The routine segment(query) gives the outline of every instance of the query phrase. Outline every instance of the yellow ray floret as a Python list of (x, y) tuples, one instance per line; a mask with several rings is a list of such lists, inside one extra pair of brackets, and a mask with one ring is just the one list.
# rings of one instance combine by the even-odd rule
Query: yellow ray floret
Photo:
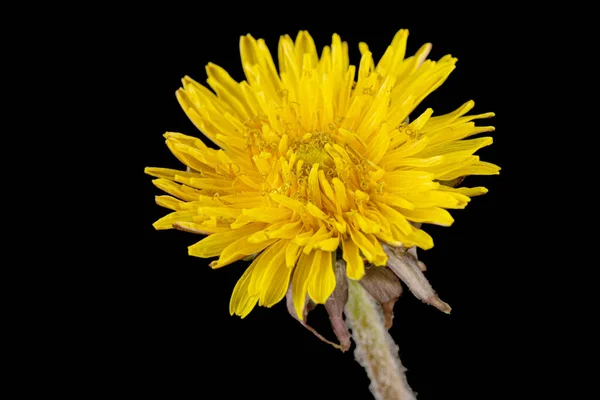
[(414, 56), (406, 58), (407, 30), (399, 30), (379, 62), (375, 63), (367, 45), (360, 42), (361, 59), (357, 67), (349, 64), (348, 46), (336, 33), (319, 58), (314, 41), (306, 31), (300, 31), (295, 40), (285, 34), (280, 40), (275, 60), (263, 40), (247, 35), (240, 39), (241, 60), (246, 80), (238, 83), (221, 67), (211, 63), (206, 68), (208, 88), (186, 76), (176, 96), (182, 108), (199, 130), (219, 148), (207, 147), (200, 139), (173, 132), (165, 133), (167, 146), (186, 167), (185, 171), (162, 168), (146, 168), (146, 173), (155, 177), (154, 184), (169, 195), (156, 196), (156, 203), (173, 211), (153, 224), (156, 229), (178, 229), (208, 236), (188, 248), (190, 256), (219, 258), (209, 264), (216, 269), (252, 255), (254, 259), (234, 289), (229, 312), (244, 317), (258, 304), (269, 308), (284, 297), (291, 283), (295, 311), (301, 319), (307, 296), (317, 303), (324, 303), (336, 287), (334, 268), (338, 250), (345, 263), (348, 278), (358, 280), (365, 275), (365, 262), (384, 267), (388, 258), (381, 245), (431, 248), (434, 240), (417, 226), (425, 222), (449, 227), (454, 221), (447, 209), (464, 209), (472, 197), (487, 193), (486, 187), (452, 187), (447, 183), (469, 175), (498, 175), (500, 167), (480, 160), (474, 153), (493, 142), (491, 137), (470, 138), (478, 133), (494, 131), (493, 126), (475, 126), (476, 120), (492, 117), (493, 113), (466, 115), (475, 105), (471, 100), (449, 114), (436, 116), (430, 108), (408, 123), (408, 117), (421, 102), (447, 79), (458, 59), (448, 55), (437, 61), (427, 60), (432, 45), (423, 45)]

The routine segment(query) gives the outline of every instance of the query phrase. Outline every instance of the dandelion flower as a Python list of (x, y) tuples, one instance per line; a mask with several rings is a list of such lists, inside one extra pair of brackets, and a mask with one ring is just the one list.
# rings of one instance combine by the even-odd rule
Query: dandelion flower
[[(153, 224), (156, 229), (177, 229), (207, 236), (188, 248), (191, 256), (206, 258), (219, 257), (209, 265), (218, 269), (241, 259), (253, 258), (234, 288), (229, 312), (245, 318), (257, 304), (268, 308), (281, 301), (289, 291), (289, 306), (298, 319), (304, 322), (308, 304), (326, 304), (338, 287), (346, 297), (349, 281), (359, 281), (382, 304), (399, 297), (399, 284), (372, 284), (400, 277), (417, 297), (446, 311), (422, 275), (423, 266), (416, 258), (415, 247), (426, 250), (434, 246), (432, 237), (420, 228), (422, 223), (449, 226), (454, 222), (448, 209), (463, 209), (472, 197), (488, 192), (485, 187), (454, 187), (457, 180), (469, 175), (497, 175), (500, 167), (480, 160), (475, 151), (492, 143), (492, 137), (470, 137), (495, 130), (492, 126), (476, 126), (474, 121), (495, 115), (491, 113), (466, 115), (475, 105), (470, 100), (449, 114), (435, 116), (431, 108), (409, 119), (410, 113), (448, 78), (458, 60), (448, 54), (437, 61), (427, 60), (432, 45), (426, 43), (412, 57), (405, 57), (408, 32), (400, 29), (377, 64), (365, 43), (359, 43), (361, 58), (358, 67), (349, 64), (348, 46), (336, 33), (319, 57), (314, 41), (306, 31), (299, 32), (294, 42), (287, 34), (280, 38), (276, 63), (263, 40), (247, 35), (240, 39), (241, 60), (246, 80), (238, 83), (222, 68), (210, 62), (206, 68), (208, 88), (186, 76), (176, 96), (182, 108), (198, 129), (219, 148), (214, 150), (197, 137), (171, 132), (165, 133), (167, 147), (187, 167), (185, 171), (161, 168), (146, 168), (145, 172), (155, 177), (154, 184), (168, 194), (155, 197), (158, 204), (174, 211)], [(385, 279), (389, 272), (376, 273), (378, 268), (387, 266), (395, 273)]]

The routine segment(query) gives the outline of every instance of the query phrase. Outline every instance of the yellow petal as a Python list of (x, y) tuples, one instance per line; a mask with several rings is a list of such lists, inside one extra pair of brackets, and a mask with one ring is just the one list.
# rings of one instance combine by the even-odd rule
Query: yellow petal
[[(169, 137), (166, 141), (167, 146), (176, 158), (188, 167), (196, 171), (200, 171), (208, 173), (215, 171), (213, 167), (208, 165), (208, 160), (211, 155), (207, 154), (208, 149), (201, 149), (182, 143), (178, 140)], [(211, 149), (213, 152), (217, 151)]]
[(347, 275), (350, 279), (359, 280), (363, 277), (365, 272), (364, 267), (364, 263), (362, 258), (359, 253), (359, 248), (351, 238), (342, 240), (343, 258), (346, 262), (346, 267)]
[(386, 153), (389, 147), (390, 143), (390, 138), (386, 132), (384, 126), (380, 131), (375, 134), (374, 141), (369, 144), (370, 149), (365, 156), (367, 158), (375, 164), (378, 164), (383, 157)]
[(307, 211), (314, 217), (321, 220), (327, 220), (328, 218), (327, 214), (326, 214), (319, 208), (312, 203), (311, 204), (310, 202), (306, 204)]
[(285, 220), (280, 222), (273, 224), (269, 226), (265, 229), (257, 232), (249, 237), (249, 242), (254, 243), (267, 240), (276, 238), (283, 239), (290, 239), (296, 237), (297, 234), (301, 233), (303, 229), (303, 225), (302, 221), (290, 222)]
[(472, 164), (479, 160), (478, 156), (469, 155), (468, 153), (459, 152), (457, 153), (452, 153), (442, 156), (438, 156), (443, 158), (443, 162), (432, 166), (423, 167), (422, 169), (426, 170), (429, 172), (433, 173), (436, 179), (439, 179), (439, 177), (444, 176), (456, 170), (463, 168)]
[(314, 244), (314, 248), (322, 250), (327, 252), (331, 252), (336, 251), (339, 245), (340, 241), (339, 237), (334, 237), (326, 239), (317, 242)]
[(197, 215), (196, 211), (184, 210), (186, 211), (176, 211), (169, 214), (161, 218), (154, 223), (153, 227), (158, 230), (171, 229), (173, 228), (173, 223), (182, 221), (187, 222), (193, 222), (193, 217)]
[(430, 223), (443, 226), (450, 226), (454, 221), (451, 215), (445, 210), (436, 206), (431, 208), (422, 208), (411, 210), (401, 209), (401, 212), (409, 221), (425, 223)]
[(428, 108), (417, 118), (409, 124), (409, 127), (414, 131), (421, 131), (428, 121), (433, 113), (433, 109), (429, 108)]
[(183, 231), (197, 234), (201, 234), (208, 235), (221, 232), (227, 232), (232, 229), (228, 226), (218, 226), (216, 225), (211, 227), (191, 222), (178, 221), (173, 223), (173, 228)]
[(298, 237), (294, 240), (301, 244), (305, 245), (303, 252), (307, 254), (313, 249), (316, 243), (324, 240), (332, 236), (332, 232), (324, 225), (322, 225), (317, 232), (310, 236), (306, 238), (302, 238)]
[(238, 83), (221, 67), (212, 63), (208, 63), (206, 70), (208, 77), (207, 82), (215, 91), (218, 95), (220, 99), (230, 106), (236, 112), (237, 116), (243, 120), (250, 118), (248, 112), (249, 110), (246, 104), (244, 95)]
[(301, 245), (292, 240), (290, 240), (287, 244), (285, 252), (285, 259), (287, 268), (291, 268), (295, 265), (298, 258), (300, 254)]
[(427, 123), (425, 129), (428, 131), (432, 131), (451, 124), (458, 118), (465, 114), (473, 108), (475, 104), (472, 100), (469, 100), (460, 107), (454, 111), (450, 113), (430, 118)]
[(394, 232), (392, 232), (392, 228), (390, 227), (389, 229), (384, 231), (380, 231), (376, 233), (374, 233), (374, 236), (382, 243), (388, 244), (388, 245), (396, 247), (403, 245), (404, 241), (398, 239), (394, 234)]
[(222, 204), (238, 208), (256, 208), (256, 205), (261, 205), (265, 201), (265, 197), (258, 194), (251, 194), (235, 194), (223, 196), (218, 196), (212, 200), (216, 200)]
[(188, 192), (183, 190), (183, 186), (166, 179), (156, 179), (152, 181), (155, 186), (164, 191), (172, 195), (185, 201), (191, 201), (198, 200), (201, 192), (195, 189), (187, 188), (194, 192)]
[(220, 268), (242, 259), (247, 256), (257, 253), (261, 251), (276, 241), (276, 239), (273, 239), (258, 243), (253, 243), (249, 242), (249, 235), (233, 242), (223, 249), (218, 260), (214, 261), (209, 264), (212, 269)]
[(266, 290), (265, 290), (260, 298), (261, 305), (265, 307), (270, 307), (282, 300), (288, 290), (292, 269), (286, 267), (285, 263), (280, 263), (276, 264), (272, 264), (270, 272), (271, 274), (271, 280)]
[(294, 242), (302, 246), (306, 245), (316, 233), (312, 230), (311, 230), (306, 231), (299, 234), (293, 239), (293, 243)]
[(295, 50), (297, 62), (301, 64), (303, 60), (305, 55), (308, 55), (309, 63), (309, 68), (311, 69), (317, 67), (318, 57), (316, 47), (313, 39), (307, 31), (299, 31), (296, 39), (295, 46)]
[(182, 90), (187, 94), (192, 105), (197, 108), (204, 106), (221, 113), (232, 112), (231, 108), (221, 101), (213, 92), (203, 85), (197, 82), (187, 75), (182, 80), (183, 87)]
[(248, 242), (251, 243), (258, 243), (263, 242), (269, 240), (269, 238), (266, 234), (266, 228), (265, 230), (261, 230), (253, 234), (248, 237)]
[(487, 162), (479, 161), (475, 161), (469, 165), (461, 168), (456, 169), (443, 175), (439, 175), (437, 179), (444, 180), (449, 180), (454, 179), (458, 177), (472, 175), (498, 175), (500, 170), (498, 166)]
[(396, 192), (422, 190), (434, 188), (431, 184), (435, 176), (433, 173), (420, 171), (394, 171), (392, 172), (384, 172), (383, 178), (386, 183), (386, 189), (395, 191)]
[(381, 243), (374, 234), (365, 234), (366, 238), (370, 241), (373, 247), (374, 251), (374, 261), (370, 261), (376, 266), (383, 266), (387, 265), (388, 258), (387, 255), (383, 249)]
[(338, 212), (346, 211), (350, 208), (350, 204), (347, 195), (345, 187), (341, 180), (337, 178), (333, 178), (332, 181), (334, 188), (336, 200), (336, 205), (342, 209)]
[(319, 170), (318, 173), (318, 177), (321, 189), (328, 199), (334, 202), (336, 201), (335, 195), (333, 190), (326, 178), (323, 170)]
[(383, 168), (387, 170), (393, 170), (397, 161), (414, 155), (419, 153), (425, 149), (429, 145), (430, 141), (429, 137), (424, 137), (418, 140), (411, 140), (405, 143), (396, 149), (388, 152), (382, 159), (379, 165)]
[(202, 176), (201, 174), (182, 171), (166, 168), (146, 167), (144, 171), (147, 174), (159, 178), (173, 180), (176, 175), (184, 176), (190, 178), (194, 177), (195, 178), (201, 178)]
[(416, 155), (418, 157), (422, 157), (422, 158), (441, 155), (456, 152), (466, 152), (469, 154), (473, 154), (478, 150), (493, 143), (493, 137), (483, 137), (481, 138), (466, 140), (461, 140), (441, 143), (428, 147)]
[(265, 252), (260, 255), (262, 261), (257, 262), (248, 290), (251, 295), (255, 295), (259, 297), (259, 305), (263, 306), (270, 307), (280, 301), (287, 291), (292, 270), (291, 268), (287, 268), (285, 264), (285, 250), (289, 241), (279, 241), (271, 246)]
[(380, 75), (385, 76), (389, 73), (396, 73), (397, 69), (404, 59), (408, 34), (408, 30), (402, 29), (397, 32), (390, 46), (389, 46), (377, 65), (376, 70)]
[(195, 188), (209, 190), (224, 193), (234, 192), (233, 191), (232, 181), (227, 179), (198, 178), (190, 178), (188, 185)]
[(471, 188), (463, 187), (456, 188), (440, 185), (439, 190), (443, 191), (447, 191), (453, 193), (458, 193), (467, 196), (472, 197), (482, 195), (487, 193), (488, 189), (484, 187), (475, 187)]
[(382, 203), (376, 203), (382, 216), (387, 219), (389, 223), (398, 227), (400, 231), (405, 232), (403, 233), (408, 234), (412, 231), (412, 227), (409, 223), (404, 215), (396, 210)]
[[(384, 265), (387, 261), (387, 257), (384, 252), (382, 247), (378, 244), (376, 237), (369, 233), (365, 234), (354, 228), (349, 226), (348, 232), (350, 233), (350, 238), (354, 241), (368, 261), (376, 265)], [(377, 243), (376, 247), (374, 243)]]
[(283, 195), (275, 193), (271, 193), (270, 196), (276, 203), (280, 204), (285, 207), (296, 212), (301, 213), (304, 208), (304, 205), (298, 201)]
[(267, 273), (271, 268), (271, 264), (284, 264), (286, 241), (275, 241), (275, 242), (264, 250), (257, 258), (253, 275), (250, 283), (248, 289), (249, 294), (258, 296), (259, 299), (268, 286), (272, 277)]
[(286, 222), (281, 226), (276, 229), (268, 228), (266, 234), (269, 238), (292, 239), (302, 231), (303, 225), (302, 221), (298, 221), (289, 223)]
[(269, 97), (275, 99), (277, 93), (281, 86), (280, 80), (270, 53), (263, 39), (256, 40), (249, 34), (240, 38), (240, 51), (245, 74), (250, 84), (259, 91), (268, 93)]
[(265, 227), (267, 225), (263, 223), (254, 223), (238, 229), (234, 229), (228, 232), (218, 233), (213, 234), (193, 245), (188, 247), (188, 251), (189, 255), (204, 258), (213, 257), (221, 254), (224, 249), (232, 243), (253, 233)]
[(318, 174), (319, 170), (319, 163), (314, 163), (309, 174), (308, 181), (309, 192), (311, 197), (311, 201), (315, 204), (316, 207), (321, 208), (322, 204), (321, 203), (321, 190), (320, 190)]
[(238, 281), (234, 289), (229, 305), (230, 315), (234, 315), (235, 314), (243, 318), (249, 314), (255, 306), (258, 301), (258, 297), (254, 296), (250, 296), (247, 290), (254, 267), (255, 262), (248, 267), (242, 276)]
[(262, 208), (243, 209), (241, 214), (231, 226), (235, 228), (246, 225), (251, 222), (256, 222), (275, 223), (284, 220), (290, 220), (292, 213), (290, 210), (284, 208), (266, 207), (260, 207)]
[(302, 252), (300, 258), (294, 271), (294, 274), (292, 280), (292, 297), (295, 311), (299, 319), (303, 321), (305, 302), (306, 302), (308, 279), (316, 252), (309, 253), (308, 255)]
[(435, 190), (425, 191), (405, 194), (406, 199), (416, 206), (414, 207), (421, 208), (436, 207), (461, 209), (465, 207), (470, 200), (467, 196), (462, 195), (458, 193), (451, 193)]
[(480, 133), (491, 132), (496, 129), (492, 126), (475, 126), (473, 122), (455, 125), (455, 124), (448, 127), (427, 135), (430, 139), (430, 145), (432, 146), (439, 143), (460, 140)]
[(350, 221), (354, 223), (354, 225), (360, 228), (360, 230), (366, 233), (376, 233), (380, 231), (381, 227), (379, 224), (369, 219), (357, 212), (346, 213), (346, 217)]
[(192, 100), (190, 99), (190, 95), (182, 89), (178, 89), (176, 92), (176, 97), (181, 107), (188, 117), (197, 128), (208, 138), (215, 143), (215, 133), (208, 127), (206, 125), (196, 110)]
[(156, 196), (155, 198), (155, 202), (159, 205), (163, 207), (168, 208), (175, 211), (181, 211), (183, 206), (181, 205), (186, 204), (180, 200), (170, 196), (162, 195), (164, 196)]
[(410, 244), (415, 245), (423, 249), (423, 250), (427, 250), (433, 247), (434, 243), (432, 237), (421, 229), (413, 229), (413, 231), (408, 235), (408, 239)]
[(379, 203), (386, 204), (390, 206), (399, 207), (406, 209), (414, 209), (416, 206), (398, 194), (389, 194), (377, 195), (375, 194), (371, 196), (371, 200)]
[(316, 250), (310, 273), (308, 285), (308, 294), (312, 300), (319, 304), (324, 304), (334, 290), (336, 285), (335, 274), (333, 268), (333, 253)]
[(220, 207), (198, 207), (198, 214), (209, 216), (221, 217), (232, 218), (236, 218), (241, 215), (243, 210), (239, 208), (234, 208), (224, 206)]

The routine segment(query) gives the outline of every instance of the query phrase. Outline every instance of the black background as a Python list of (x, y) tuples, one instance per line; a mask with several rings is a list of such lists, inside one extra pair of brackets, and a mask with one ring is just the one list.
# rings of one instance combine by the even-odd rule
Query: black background
[[(207, 266), (209, 261), (187, 256), (187, 247), (202, 237), (178, 231), (155, 231), (151, 224), (169, 211), (154, 204), (154, 196), (161, 193), (142, 172), (145, 166), (183, 168), (165, 146), (162, 135), (166, 130), (201, 136), (179, 107), (174, 94), (185, 74), (204, 84), (206, 77), (204, 66), (211, 61), (223, 67), (237, 80), (244, 79), (239, 57), (239, 36), (248, 33), (265, 40), (274, 55), (279, 36), (288, 33), (294, 38), (300, 28), (309, 30), (319, 50), (331, 43), (331, 34), (336, 32), (349, 44), (351, 64), (359, 64), (358, 42), (367, 42), (377, 62), (399, 28), (410, 29), (407, 55), (412, 55), (425, 42), (432, 42), (431, 60), (449, 53), (458, 58), (457, 67), (448, 80), (411, 115), (432, 106), (435, 115), (450, 112), (471, 98), (477, 103), (472, 113), (495, 112), (497, 117), (481, 123), (495, 125), (494, 144), (477, 152), (483, 160), (498, 164), (503, 168), (499, 176), (466, 178), (464, 185), (489, 187), (489, 194), (474, 198), (465, 210), (450, 211), (456, 220), (452, 227), (425, 226), (425, 230), (433, 236), (436, 247), (419, 255), (428, 267), (426, 275), (442, 299), (454, 308), (449, 316), (419, 301), (406, 291), (396, 305), (394, 324), (390, 332), (398, 345), (409, 383), (420, 399), (467, 399), (494, 398), (518, 380), (508, 369), (513, 342), (523, 340), (515, 307), (515, 286), (510, 291), (506, 267), (512, 255), (506, 253), (507, 234), (520, 222), (514, 211), (517, 207), (520, 149), (516, 146), (513, 102), (516, 68), (507, 55), (520, 47), (513, 30), (519, 17), (503, 18), (499, 9), (495, 14), (434, 9), (415, 12), (379, 9), (362, 13), (359, 8), (344, 16), (311, 8), (300, 17), (292, 4), (287, 8), (254, 10), (245, 19), (243, 10), (233, 17), (227, 13), (233, 4), (216, 11), (181, 12), (156, 18), (134, 34), (137, 49), (143, 51), (144, 65), (131, 91), (142, 93), (145, 106), (135, 133), (139, 147), (139, 179), (143, 237), (141, 251), (136, 260), (136, 291), (130, 321), (136, 327), (132, 347), (138, 349), (132, 369), (141, 376), (140, 387), (161, 398), (370, 399), (369, 382), (363, 368), (354, 360), (353, 349), (345, 354), (318, 340), (287, 313), (283, 302), (270, 309), (257, 307), (243, 320), (229, 315), (228, 306), (232, 289), (247, 264), (242, 261), (216, 271)], [(309, 323), (333, 339), (324, 309), (319, 308), (309, 315)]]

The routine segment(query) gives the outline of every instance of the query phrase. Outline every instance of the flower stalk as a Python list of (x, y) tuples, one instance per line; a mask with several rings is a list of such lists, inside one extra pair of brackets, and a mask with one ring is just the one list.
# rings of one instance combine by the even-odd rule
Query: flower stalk
[(385, 327), (381, 308), (367, 291), (358, 282), (348, 279), (348, 300), (345, 310), (347, 321), (352, 331), (352, 337), (356, 345), (355, 355), (357, 360), (366, 370), (371, 382), (370, 389), (376, 400), (410, 400), (417, 398), (409, 386), (404, 373), (405, 369), (401, 363), (398, 354), (398, 347), (394, 342)]

